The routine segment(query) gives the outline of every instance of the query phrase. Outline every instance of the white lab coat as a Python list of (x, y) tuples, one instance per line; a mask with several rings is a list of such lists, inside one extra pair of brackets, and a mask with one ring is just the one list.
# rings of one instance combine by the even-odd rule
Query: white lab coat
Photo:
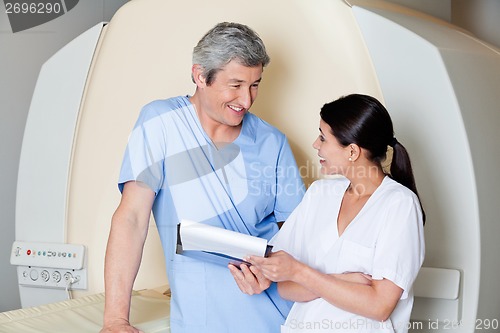
[(406, 333), (413, 303), (412, 285), (424, 260), (424, 238), (422, 216), (418, 199), (412, 191), (393, 180), (389, 177), (385, 177), (382, 183), (372, 195), (341, 236), (338, 235), (337, 219), (343, 196), (349, 184), (346, 178), (321, 180), (314, 182), (308, 190), (301, 203), (295, 210), (271, 242), (274, 246), (274, 251), (284, 250), (300, 261), (324, 273), (362, 272), (371, 275), (373, 279), (389, 279), (404, 290), (400, 300), (390, 318), (385, 322), (379, 322), (339, 309), (321, 298), (308, 302), (297, 302), (296, 301), (281, 332), (387, 332)]

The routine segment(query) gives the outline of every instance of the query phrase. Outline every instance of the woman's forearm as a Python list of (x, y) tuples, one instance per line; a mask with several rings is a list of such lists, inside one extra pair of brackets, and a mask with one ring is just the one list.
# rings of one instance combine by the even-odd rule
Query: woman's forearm
[(350, 281), (343, 276), (329, 275), (319, 272), (307, 266), (295, 275), (293, 280), (299, 285), (309, 290), (310, 293), (317, 295), (333, 305), (347, 311), (380, 321), (384, 321), (389, 317), (397, 303), (403, 290), (390, 281), (385, 279), (381, 280), (372, 280), (370, 284), (366, 284)]
[(313, 300), (319, 297), (314, 294), (308, 289), (294, 282), (290, 281), (284, 281), (282, 282), (278, 282), (278, 291), (281, 297), (288, 300), (296, 302), (305, 302)]
[[(313, 300), (320, 297), (310, 290), (301, 285), (291, 281), (285, 281), (281, 282), (278, 282), (278, 290), (281, 297), (288, 300), (299, 302), (305, 302)], [(344, 274), (330, 274), (330, 276), (334, 276), (342, 280), (347, 281), (354, 283), (358, 283), (364, 285), (371, 285), (371, 277), (365, 274), (359, 273), (346, 273)]]

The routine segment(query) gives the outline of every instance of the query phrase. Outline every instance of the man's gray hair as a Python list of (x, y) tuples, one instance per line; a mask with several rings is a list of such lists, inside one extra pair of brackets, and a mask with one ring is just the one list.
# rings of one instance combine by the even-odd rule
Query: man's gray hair
[(215, 78), (215, 74), (231, 61), (235, 60), (244, 66), (253, 67), (261, 65), (264, 67), (270, 62), (270, 58), (267, 53), (263, 42), (256, 32), (244, 24), (223, 22), (218, 24), (205, 34), (194, 48), (193, 53), (193, 64), (199, 64), (203, 69), (202, 74), (206, 81), (207, 85), (211, 84)]

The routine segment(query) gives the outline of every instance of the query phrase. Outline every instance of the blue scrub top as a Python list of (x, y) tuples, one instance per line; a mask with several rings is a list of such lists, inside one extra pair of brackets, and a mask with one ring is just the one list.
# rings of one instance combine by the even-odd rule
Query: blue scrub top
[(240, 135), (234, 142), (215, 146), (203, 129), (188, 95), (152, 102), (144, 107), (130, 136), (123, 162), (119, 180), (120, 190), (127, 181), (140, 181), (148, 185), (156, 194), (153, 212), (164, 250), (169, 282), (172, 293), (171, 308), (171, 332), (196, 332), (213, 333), (230, 332), (279, 332), (292, 304), (279, 297), (275, 284), (261, 294), (249, 296), (240, 291), (227, 267), (198, 260), (175, 254), (176, 236), (176, 226), (181, 219), (187, 219), (269, 239), (278, 231), (277, 223), (286, 219), (301, 200), (305, 189), (286, 137), (274, 127), (249, 112), (244, 116)]

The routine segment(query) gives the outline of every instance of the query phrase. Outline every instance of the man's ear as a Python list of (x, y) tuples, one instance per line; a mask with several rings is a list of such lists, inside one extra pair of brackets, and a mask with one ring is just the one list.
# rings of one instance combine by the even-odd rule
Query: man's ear
[(198, 64), (194, 64), (192, 67), (192, 78), (196, 85), (200, 87), (206, 85), (206, 81), (204, 76), (203, 75), (203, 68)]

